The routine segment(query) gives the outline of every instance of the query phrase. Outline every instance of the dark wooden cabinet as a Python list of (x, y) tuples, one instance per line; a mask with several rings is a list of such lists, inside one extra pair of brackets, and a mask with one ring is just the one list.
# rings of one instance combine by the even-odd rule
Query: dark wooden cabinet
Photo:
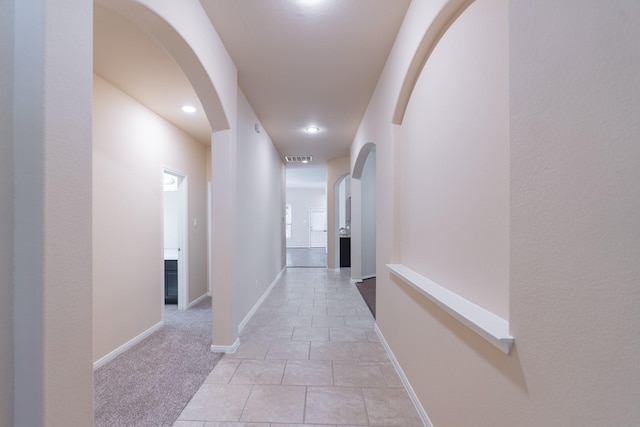
[(340, 263), (340, 267), (350, 267), (350, 254), (351, 250), (350, 243), (350, 237), (340, 237), (340, 257), (339, 255)]
[(178, 271), (177, 260), (165, 260), (165, 304), (178, 304)]

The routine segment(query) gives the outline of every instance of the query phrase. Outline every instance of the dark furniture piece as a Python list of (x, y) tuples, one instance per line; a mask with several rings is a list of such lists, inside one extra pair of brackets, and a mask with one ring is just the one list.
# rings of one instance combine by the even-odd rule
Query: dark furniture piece
[(178, 304), (178, 273), (177, 260), (165, 260), (165, 304)]
[(351, 250), (350, 243), (350, 237), (340, 237), (340, 267), (350, 267), (350, 254)]

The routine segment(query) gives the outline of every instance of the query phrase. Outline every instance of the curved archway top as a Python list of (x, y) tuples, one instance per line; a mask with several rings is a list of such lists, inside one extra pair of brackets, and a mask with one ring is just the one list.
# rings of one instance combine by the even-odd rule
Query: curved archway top
[(459, 16), (472, 4), (474, 0), (449, 0), (443, 6), (427, 30), (417, 49), (409, 66), (403, 82), (400, 91), (392, 119), (393, 124), (401, 125), (411, 96), (418, 79), (431, 54), (442, 37)]
[(350, 176), (350, 173), (347, 173), (343, 174), (336, 179), (333, 185), (334, 185), (334, 187), (338, 186), (343, 180)]
[(354, 169), (351, 175), (353, 179), (361, 179), (364, 167), (367, 159), (371, 151), (375, 149), (376, 145), (372, 142), (368, 142), (361, 148), (358, 154), (356, 161), (354, 165)]
[(180, 33), (175, 27), (149, 5), (144, 4), (146, 0), (95, 0), (99, 4), (109, 8), (122, 15), (149, 33), (171, 55), (182, 70), (193, 87), (201, 103), (212, 131), (225, 130), (230, 128), (230, 121), (224, 107), (221, 99), (211, 76), (190, 43)]

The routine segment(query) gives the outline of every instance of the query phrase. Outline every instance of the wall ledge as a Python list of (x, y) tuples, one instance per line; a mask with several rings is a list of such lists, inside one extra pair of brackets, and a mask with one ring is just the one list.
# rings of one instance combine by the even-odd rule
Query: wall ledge
[(390, 271), (405, 282), (425, 296), (441, 308), (471, 329), (505, 354), (509, 354), (514, 341), (509, 332), (509, 322), (493, 313), (463, 298), (457, 294), (439, 285), (402, 264), (386, 264)]

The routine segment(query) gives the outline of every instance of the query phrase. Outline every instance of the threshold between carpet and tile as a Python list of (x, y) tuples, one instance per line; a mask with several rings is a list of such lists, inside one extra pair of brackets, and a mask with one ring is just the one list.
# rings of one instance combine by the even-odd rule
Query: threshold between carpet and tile
[(164, 326), (114, 359), (94, 371), (95, 409), (95, 426), (100, 427), (129, 426), (147, 427), (171, 426), (215, 366), (223, 354), (211, 352), (211, 298), (207, 297), (188, 310), (165, 310)]

